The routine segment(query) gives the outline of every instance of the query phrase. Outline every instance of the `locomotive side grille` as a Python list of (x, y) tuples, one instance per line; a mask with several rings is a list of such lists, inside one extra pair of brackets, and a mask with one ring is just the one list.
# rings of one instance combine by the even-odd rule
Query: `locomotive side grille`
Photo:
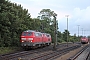
[(21, 40), (26, 40), (26, 38), (21, 38)]
[(28, 40), (33, 40), (33, 38), (28, 38)]

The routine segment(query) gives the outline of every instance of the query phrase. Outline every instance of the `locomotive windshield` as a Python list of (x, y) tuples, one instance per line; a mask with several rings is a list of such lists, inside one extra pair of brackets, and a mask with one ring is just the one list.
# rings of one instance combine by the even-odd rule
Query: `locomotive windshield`
[(32, 32), (24, 32), (23, 31), (22, 36), (31, 36), (32, 34)]

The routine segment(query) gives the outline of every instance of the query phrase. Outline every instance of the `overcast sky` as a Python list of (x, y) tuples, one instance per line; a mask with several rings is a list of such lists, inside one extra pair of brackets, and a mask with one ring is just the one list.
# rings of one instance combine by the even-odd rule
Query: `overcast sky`
[(11, 0), (11, 2), (14, 2), (18, 4), (21, 4), (23, 7), (24, 8), (28, 9), (29, 13), (30, 13), (32, 18), (33, 18), (37, 17), (39, 12), (43, 9), (50, 9), (56, 13), (57, 13), (57, 17), (59, 29), (59, 31), (63, 32), (66, 28), (67, 30), (67, 20), (65, 16), (65, 15), (69, 15), (68, 20), (68, 28), (69, 26), (68, 30), (70, 31), (71, 35), (74, 35), (76, 33), (78, 36), (78, 26), (76, 25), (80, 25), (79, 28), (79, 35), (82, 35), (82, 27), (83, 29), (83, 35), (90, 35), (90, 0)]

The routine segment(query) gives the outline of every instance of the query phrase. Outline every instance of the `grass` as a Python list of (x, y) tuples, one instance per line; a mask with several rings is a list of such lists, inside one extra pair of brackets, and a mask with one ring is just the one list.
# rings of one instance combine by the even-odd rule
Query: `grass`
[(0, 55), (3, 54), (11, 53), (16, 51), (20, 50), (20, 47), (0, 47)]

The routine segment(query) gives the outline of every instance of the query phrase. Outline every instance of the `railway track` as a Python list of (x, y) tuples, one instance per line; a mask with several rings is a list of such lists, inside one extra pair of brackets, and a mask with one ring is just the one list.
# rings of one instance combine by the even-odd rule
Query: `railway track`
[[(6, 59), (7, 60), (7, 59), (11, 59), (16, 57), (23, 56), (25, 54), (25, 55), (28, 55), (28, 54), (33, 54), (33, 53), (43, 52), (43, 50), (46, 51), (52, 49), (52, 46), (46, 47), (40, 49), (36, 49), (36, 50), (30, 50), (30, 51), (21, 51), (22, 52), (19, 51), (14, 53), (4, 54), (3, 55), (0, 55), (0, 59)], [(66, 47), (66, 44), (65, 43), (64, 44), (61, 44), (56, 47), (61, 47), (63, 46)], [(42, 49), (44, 49), (42, 50)], [(71, 43), (70, 43), (71, 44)], [(11, 57), (12, 56), (12, 57)]]
[(90, 60), (90, 51), (86, 59), (86, 60)]
[(68, 59), (66, 60), (90, 60), (90, 46), (88, 45), (86, 46), (75, 55), (71, 57)]
[(65, 54), (72, 50), (76, 49), (80, 47), (80, 45), (76, 45), (78, 46), (74, 46), (60, 50), (59, 49), (55, 51), (50, 52), (45, 54), (40, 55), (33, 58), (30, 58), (30, 60), (52, 60), (63, 55), (64, 54)]
[[(17, 60), (20, 56), (20, 58), (26, 56), (30, 55), (28, 56), (33, 57), (31, 59), (34, 59), (35, 60), (37, 56), (38, 59), (41, 59), (41, 57), (45, 58), (46, 57), (42, 57), (44, 56), (48, 57), (47, 60), (48, 59), (52, 58), (50, 57), (54, 57), (57, 56), (55, 55), (60, 56), (61, 52), (60, 54), (60, 51), (67, 50), (69, 49), (65, 47), (68, 45), (66, 44), (61, 44), (57, 46), (58, 49), (56, 51), (52, 51), (52, 48), (54, 47), (50, 46), (44, 48), (36, 49), (37, 50), (24, 51), (16, 53), (3, 55), (0, 56), (0, 60), (15, 60), (13, 59)], [(61, 47), (62, 47), (64, 48), (59, 48)], [(63, 54), (65, 51), (62, 53)], [(70, 45), (71, 47), (71, 44)], [(45, 51), (46, 51), (46, 52), (45, 53)], [(48, 51), (48, 52), (47, 53), (47, 51)], [(55, 54), (54, 55), (54, 53), (55, 53)], [(36, 54), (38, 55), (35, 55)], [(40, 55), (39, 56), (39, 54), (40, 54)], [(50, 54), (51, 54), (52, 55), (50, 55)], [(51, 56), (49, 57), (48, 56)], [(30, 59), (30, 58), (29, 58), (29, 59)]]

